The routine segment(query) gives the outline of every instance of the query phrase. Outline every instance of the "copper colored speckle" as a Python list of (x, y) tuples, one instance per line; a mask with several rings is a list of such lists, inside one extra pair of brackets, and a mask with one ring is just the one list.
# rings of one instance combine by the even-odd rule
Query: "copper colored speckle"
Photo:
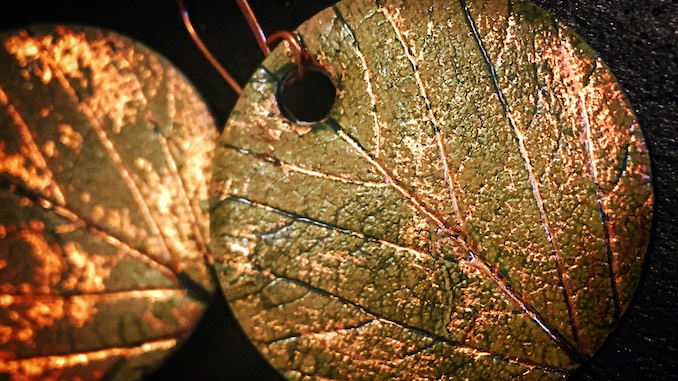
[[(138, 379), (146, 369), (156, 367), (196, 323), (214, 286), (208, 274), (207, 213), (198, 205), (206, 199), (215, 135), (212, 118), (194, 90), (169, 63), (144, 47), (118, 35), (94, 29), (62, 27), (33, 27), (30, 34), (24, 31), (0, 35), (0, 120), (5, 122), (0, 132), (0, 375), (12, 380), (64, 379), (75, 380), (114, 379), (119, 374)], [(180, 279), (191, 279), (190, 291)]]
[(342, 1), (302, 25), (298, 31), (308, 50), (337, 81), (340, 93), (327, 119), (303, 135), (293, 131), (273, 100), (289, 59), (280, 48), (272, 53), (255, 73), (225, 127), (217, 153), (213, 183), (212, 235), (222, 288), (245, 331), (265, 357), (289, 379), (465, 379), (470, 380), (563, 379), (596, 351), (626, 308), (635, 290), (649, 239), (652, 198), (649, 159), (637, 121), (615, 78), (588, 45), (544, 10), (527, 1), (428, 1), (420, 2)]

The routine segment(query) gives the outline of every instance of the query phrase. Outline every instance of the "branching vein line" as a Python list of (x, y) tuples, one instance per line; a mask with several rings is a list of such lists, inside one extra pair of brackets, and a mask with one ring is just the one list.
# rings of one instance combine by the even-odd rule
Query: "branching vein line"
[(128, 243), (102, 228), (80, 216), (78, 213), (68, 207), (55, 205), (50, 206), (48, 201), (43, 199), (40, 203), (46, 209), (50, 209), (62, 217), (69, 219), (78, 228), (86, 230), (98, 238), (112, 246), (117, 248), (149, 265), (156, 270), (162, 273), (169, 278), (173, 280), (177, 280), (175, 272), (171, 269), (162, 261), (156, 258), (149, 253), (141, 250)]
[(348, 175), (342, 174), (329, 174), (304, 168), (296, 165), (285, 162), (271, 155), (254, 152), (248, 149), (243, 148), (227, 144), (224, 144), (223, 147), (229, 149), (234, 150), (240, 154), (254, 157), (262, 161), (281, 168), (285, 172), (294, 172), (313, 177), (350, 184), (373, 188), (386, 188), (391, 186), (387, 182), (382, 183), (364, 181), (352, 178)]
[(366, 91), (369, 96), (371, 109), (370, 113), (373, 119), (373, 130), (375, 142), (375, 148), (374, 157), (378, 158), (380, 155), (382, 141), (381, 130), (384, 128), (385, 124), (379, 116), (377, 109), (377, 97), (373, 90), (371, 75), (372, 75), (366, 59), (361, 49), (358, 41), (353, 30), (345, 20), (341, 12), (335, 5), (333, 8), (337, 18), (342, 24), (344, 29), (351, 38), (352, 40), (354, 50), (360, 62), (363, 72), (363, 77), (366, 87)]
[[(54, 76), (59, 82), (64, 90), (72, 100), (74, 106), (84, 115), (103, 146), (109, 157), (116, 167), (121, 177), (126, 184), (134, 200), (145, 219), (153, 235), (159, 238), (159, 242), (163, 250), (164, 260), (170, 260), (170, 251), (165, 238), (160, 229), (158, 223), (155, 219), (139, 188), (125, 164), (120, 154), (106, 132), (101, 120), (95, 116), (94, 112), (85, 102), (81, 102), (78, 97), (75, 90), (65, 76), (59, 63), (52, 61), (48, 63), (53, 67)], [(36, 43), (40, 44), (40, 41), (36, 39)]]
[(402, 246), (395, 243), (344, 228), (287, 211), (277, 208), (239, 196), (233, 195), (221, 201), (233, 201), (258, 208), (281, 215), (282, 216), (300, 222), (345, 234), (351, 236), (367, 241), (379, 244), (399, 252), (404, 251), (412, 254), (419, 259), (426, 258), (432, 258), (431, 254), (411, 248)]
[(560, 248), (554, 236), (539, 188), (539, 182), (534, 173), (529, 154), (525, 144), (525, 137), (524, 133), (514, 121), (511, 115), (511, 110), (498, 82), (498, 77), (494, 66), (492, 62), (481, 38), (469, 9), (466, 5), (465, 0), (460, 0), (460, 4), (465, 15), (473, 36), (478, 45), (490, 75), (492, 83), (503, 109), (509, 125), (514, 132), (518, 147), (524, 162), (524, 166), (527, 172), (533, 195), (536, 204), (540, 215), (541, 223), (551, 249), (551, 257), (556, 264), (564, 300), (568, 309), (569, 321), (575, 342), (579, 343), (579, 326), (576, 312), (570, 291), (569, 278), (566, 274), (565, 267)]
[(384, 7), (380, 7), (379, 9), (391, 26), (406, 55), (412, 67), (414, 77), (421, 96), (425, 103), (427, 114), (427, 120), (431, 125), (436, 139), (436, 143), (438, 150), (440, 163), (452, 205), (459, 229), (463, 231), (465, 225), (454, 190), (454, 179), (449, 167), (444, 141), (440, 127), (444, 123), (435, 114), (431, 101), (427, 94), (426, 87), (419, 70), (419, 62), (411, 47), (405, 39), (404, 34), (397, 25), (399, 14), (399, 10), (391, 11)]
[(598, 177), (596, 165), (597, 160), (591, 134), (591, 128), (589, 119), (585, 104), (585, 100), (583, 95), (580, 90), (578, 105), (581, 124), (584, 132), (583, 137), (585, 148), (586, 159), (589, 165), (589, 173), (595, 187), (596, 195), (596, 199), (603, 228), (603, 236), (606, 246), (607, 263), (609, 272), (610, 284), (612, 293), (614, 313), (615, 318), (619, 319), (621, 310), (621, 301), (619, 295), (617, 280), (614, 267), (615, 263), (610, 240), (611, 232), (611, 228), (608, 222), (608, 215), (605, 210), (605, 205), (603, 199), (603, 191), (598, 181)]
[[(209, 256), (207, 243), (208, 239), (200, 227), (201, 226), (198, 222), (200, 219), (200, 212), (195, 210), (187, 193), (185, 183), (180, 175), (176, 161), (171, 153), (166, 137), (158, 130), (157, 138), (160, 144), (162, 152), (172, 176), (179, 186), (179, 190), (181, 194), (181, 199), (187, 209), (191, 212), (193, 220), (191, 224), (191, 228), (198, 244), (200, 252), (205, 254), (205, 256)], [(115, 54), (116, 59), (123, 61), (130, 67), (135, 66), (122, 54)], [(144, 89), (137, 74), (132, 77), (137, 81), (137, 85), (140, 89)], [(167, 79), (160, 82), (165, 85), (167, 84)], [(166, 94), (171, 94), (170, 89), (166, 89)], [(208, 263), (212, 263), (211, 258), (207, 258)], [(118, 52), (114, 48), (112, 54)]]
[(201, 228), (200, 219), (200, 212), (195, 210), (187, 193), (185, 183), (179, 172), (178, 167), (168, 145), (167, 138), (158, 132), (157, 137), (160, 144), (163, 155), (164, 156), (171, 174), (175, 181), (179, 186), (179, 191), (181, 195), (180, 199), (184, 203), (184, 207), (189, 211), (192, 219), (191, 224), (191, 228), (196, 238), (201, 253), (208, 253), (207, 241), (209, 241)]
[(10, 101), (9, 98), (1, 86), (0, 87), (0, 101), (6, 108), (12, 119), (17, 126), (22, 140), (27, 146), (30, 159), (42, 170), (43, 170), (50, 180), (50, 187), (54, 197), (59, 204), (65, 204), (65, 198), (59, 186), (55, 181), (53, 173), (48, 166), (45, 158), (37, 145), (27, 124), (21, 115)]
[(447, 226), (440, 217), (436, 216), (432, 211), (395, 180), (393, 176), (377, 161), (353, 138), (345, 132), (343, 128), (333, 119), (330, 119), (326, 122), (331, 125), (340, 137), (345, 141), (365, 160), (376, 170), (382, 175), (391, 186), (414, 206), (418, 210), (442, 229), (450, 235), (457, 236), (458, 232)]
[(540, 369), (544, 371), (556, 374), (563, 376), (569, 374), (567, 370), (549, 365), (535, 362), (530, 360), (506, 355), (481, 349), (471, 346), (459, 343), (455, 341), (426, 330), (397, 321), (370, 310), (360, 304), (297, 279), (273, 273), (269, 270), (261, 270), (275, 277), (281, 279), (308, 289), (313, 292), (325, 297), (335, 300), (343, 304), (351, 306), (365, 313), (374, 317), (383, 323), (396, 326), (402, 329), (410, 331), (444, 344), (454, 347), (456, 351), (467, 353), (474, 356), (487, 356), (499, 360), (522, 365), (527, 367)]
[(162, 274), (172, 281), (177, 281), (177, 276), (175, 272), (164, 263), (153, 256), (118, 237), (112, 233), (83, 217), (76, 211), (66, 206), (57, 205), (41, 195), (36, 194), (30, 190), (17, 185), (0, 182), (0, 191), (5, 190), (27, 198), (36, 202), (44, 209), (52, 212), (68, 220), (77, 228), (87, 231), (102, 241), (141, 261)]
[[(483, 275), (496, 285), (509, 299), (516, 303), (527, 316), (532, 320), (553, 340), (561, 346), (566, 353), (574, 358), (579, 358), (579, 354), (559, 332), (551, 328), (537, 311), (523, 300), (522, 296), (510, 286), (506, 280), (496, 273), (486, 261), (472, 251), (461, 238), (455, 238), (455, 242), (461, 247), (463, 251), (468, 253), (469, 258), (460, 258), (442, 257), (440, 258), (453, 262), (464, 260), (480, 271)], [(391, 242), (330, 224), (267, 205), (262, 203), (253, 201), (243, 197), (233, 195), (221, 201), (234, 201), (269, 211), (294, 220), (334, 231), (368, 241), (377, 243), (394, 249), (398, 251), (407, 251), (412, 253), (418, 258), (433, 258), (432, 254), (400, 246)]]

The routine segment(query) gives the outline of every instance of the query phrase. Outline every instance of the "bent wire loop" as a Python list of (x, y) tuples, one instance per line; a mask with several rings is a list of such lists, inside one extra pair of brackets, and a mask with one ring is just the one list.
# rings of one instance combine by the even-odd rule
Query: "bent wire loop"
[[(271, 52), (270, 47), (275, 45), (281, 41), (285, 41), (288, 49), (294, 59), (297, 69), (296, 76), (292, 77), (291, 81), (295, 82), (301, 80), (304, 76), (312, 59), (298, 37), (294, 34), (288, 31), (279, 31), (274, 33), (267, 38), (258, 21), (247, 0), (236, 0), (236, 1), (252, 32), (264, 56), (268, 56)], [(238, 95), (242, 94), (242, 87), (235, 79), (232, 75), (214, 56), (207, 47), (196, 31), (191, 21), (185, 0), (178, 0), (178, 4), (183, 22), (189, 34), (198, 48), (211, 64)]]

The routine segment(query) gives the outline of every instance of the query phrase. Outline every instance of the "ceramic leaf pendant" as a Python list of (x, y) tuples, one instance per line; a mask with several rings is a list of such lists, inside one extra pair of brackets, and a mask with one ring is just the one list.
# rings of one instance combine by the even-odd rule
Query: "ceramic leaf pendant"
[(562, 379), (597, 350), (626, 308), (635, 289), (648, 242), (652, 203), (648, 153), (634, 115), (614, 76), (582, 39), (532, 2), (521, 1), (430, 1), (418, 2), (345, 0), (313, 17), (297, 31), (308, 50), (337, 84), (338, 94), (327, 120), (310, 126), (294, 124), (282, 116), (276, 97), (281, 81), (294, 67), (281, 47), (267, 58), (251, 79), (226, 126), (217, 151), (213, 181), (211, 223), (218, 272), (226, 297), (248, 336), (270, 363), (289, 379), (405, 380), (420, 379)]
[(34, 28), (1, 34), (0, 58), (0, 314), (0, 378), (10, 380), (135, 380), (156, 367), (189, 333), (198, 320), (214, 287), (204, 260), (207, 249), (208, 227), (207, 210), (199, 204), (206, 199), (215, 138), (213, 121), (197, 93), (167, 61), (145, 47), (119, 35), (91, 28), (58, 26)]

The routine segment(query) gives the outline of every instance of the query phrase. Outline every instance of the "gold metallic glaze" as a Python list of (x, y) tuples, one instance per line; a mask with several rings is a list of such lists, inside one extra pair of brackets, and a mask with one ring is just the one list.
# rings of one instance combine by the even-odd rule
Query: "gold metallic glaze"
[(649, 180), (649, 161), (637, 123), (613, 76), (581, 39), (535, 5), (525, 1), (482, 0), (445, 2), (432, 0), (424, 3), (393, 1), (345, 1), (321, 13), (298, 30), (308, 49), (340, 85), (329, 119), (302, 135), (285, 126), (287, 122), (272, 100), (288, 59), (280, 49), (273, 52), (251, 79), (224, 130), (214, 172), (212, 230), (222, 287), (245, 331), (268, 360), (288, 378), (368, 379), (563, 379), (598, 348), (632, 295), (647, 244), (652, 192)]
[[(3, 35), (0, 63), (0, 119), (9, 123), (0, 130), (0, 287), (0, 374), (8, 374), (12, 381), (51, 378), (69, 374), (72, 379), (91, 380), (114, 376), (109, 371), (141, 378), (141, 369), (156, 366), (197, 321), (213, 288), (205, 261), (209, 259), (207, 212), (198, 205), (206, 199), (215, 134), (212, 119), (193, 88), (166, 61), (145, 48), (119, 36), (93, 29), (35, 27), (30, 35), (24, 32)], [(195, 283), (189, 293), (180, 279), (188, 279)]]
[[(164, 351), (174, 348), (177, 343), (176, 339), (164, 339), (166, 340), (149, 341), (137, 347), (122, 347), (108, 348), (95, 351), (65, 355), (58, 355), (30, 358), (31, 359), (10, 360), (0, 364), (0, 372), (11, 374), (15, 375), (18, 380), (29, 380), (43, 377), (52, 370), (83, 366), (111, 358), (121, 357), (128, 358), (136, 357), (143, 354), (156, 351)], [(96, 374), (103, 375), (103, 373), (94, 373), (92, 378), (97, 378)]]

